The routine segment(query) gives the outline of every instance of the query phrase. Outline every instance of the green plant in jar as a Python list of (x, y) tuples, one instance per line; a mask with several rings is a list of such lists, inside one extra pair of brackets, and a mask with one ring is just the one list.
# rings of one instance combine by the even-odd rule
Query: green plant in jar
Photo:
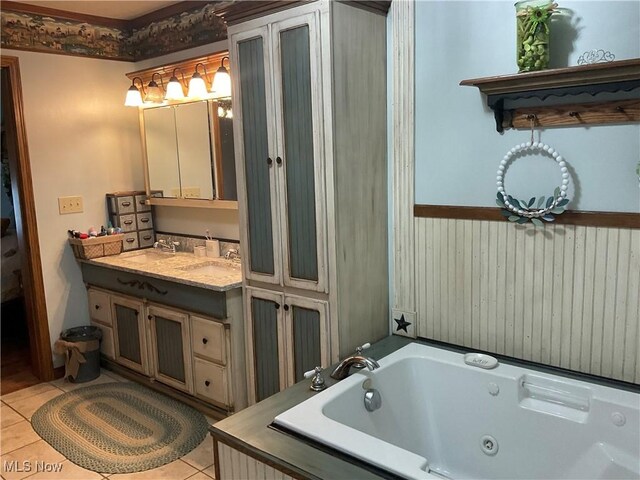
[(517, 61), (519, 72), (524, 72), (544, 69), (548, 67), (549, 61), (549, 24), (551, 15), (555, 12), (557, 5), (546, 0), (523, 0), (515, 4), (516, 10), (517, 40)]

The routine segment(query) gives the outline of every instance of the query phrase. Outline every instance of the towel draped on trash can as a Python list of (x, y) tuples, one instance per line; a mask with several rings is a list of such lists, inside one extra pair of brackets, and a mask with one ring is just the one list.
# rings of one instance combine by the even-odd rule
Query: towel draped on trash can
[(73, 381), (82, 382), (92, 380), (99, 376), (99, 351), (102, 332), (98, 327), (90, 326), (72, 328), (62, 332), (59, 339), (54, 343), (54, 352), (65, 356), (65, 378), (69, 378)]

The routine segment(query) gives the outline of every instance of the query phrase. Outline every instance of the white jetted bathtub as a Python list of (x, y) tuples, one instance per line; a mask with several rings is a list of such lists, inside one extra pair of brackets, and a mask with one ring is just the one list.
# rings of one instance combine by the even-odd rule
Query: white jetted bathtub
[[(466, 364), (462, 354), (413, 342), (381, 360), (379, 369), (356, 373), (275, 418), (276, 424), (382, 469), (408, 479), (450, 478), (455, 479), (640, 479), (640, 394), (504, 364), (489, 370)], [(365, 407), (365, 392), (371, 389), (377, 390), (381, 399), (381, 408), (369, 412)]]

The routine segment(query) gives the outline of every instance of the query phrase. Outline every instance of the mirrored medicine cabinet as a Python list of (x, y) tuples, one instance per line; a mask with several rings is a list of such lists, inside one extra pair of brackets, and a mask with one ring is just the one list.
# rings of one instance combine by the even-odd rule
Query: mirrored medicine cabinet
[[(237, 199), (231, 102), (231, 98), (217, 99), (186, 99), (166, 101), (161, 104), (144, 104), (139, 110), (141, 138), (144, 156), (145, 183), (150, 205), (237, 209)], [(165, 88), (171, 76), (177, 76), (181, 82), (186, 97), (188, 82), (199, 63), (205, 65), (206, 73), (200, 65), (199, 71), (209, 85), (214, 73), (227, 53), (223, 52), (209, 56), (192, 59), (184, 62), (127, 74), (129, 78), (139, 77), (145, 87), (153, 80)], [(151, 191), (163, 193), (161, 197), (150, 195)]]

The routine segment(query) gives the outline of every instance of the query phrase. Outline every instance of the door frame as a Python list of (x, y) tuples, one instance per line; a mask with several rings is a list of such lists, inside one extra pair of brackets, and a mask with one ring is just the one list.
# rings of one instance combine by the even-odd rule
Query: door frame
[(4, 96), (3, 103), (6, 108), (8, 144), (10, 149), (13, 140), (15, 149), (14, 162), (10, 166), (17, 186), (18, 202), (14, 205), (16, 220), (22, 228), (17, 228), (19, 248), (23, 256), (22, 272), (32, 368), (34, 375), (42, 381), (54, 380), (54, 372), (41, 259), (34, 196), (23, 105), (22, 88), (18, 57), (12, 56), (0, 55), (0, 65), (7, 73), (9, 95)]

